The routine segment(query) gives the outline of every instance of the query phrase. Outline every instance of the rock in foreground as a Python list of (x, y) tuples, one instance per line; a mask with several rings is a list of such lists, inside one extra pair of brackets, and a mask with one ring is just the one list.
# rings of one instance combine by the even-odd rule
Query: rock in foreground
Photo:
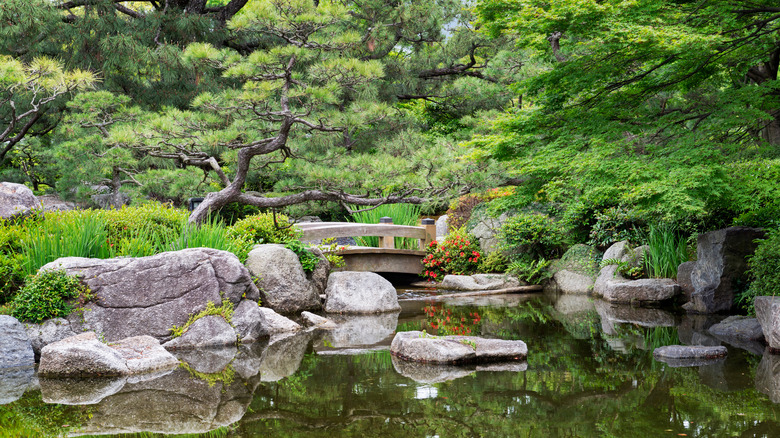
[(86, 332), (45, 346), (41, 352), (41, 360), (38, 372), (43, 377), (90, 377), (121, 376), (144, 373), (156, 370), (174, 367), (178, 365), (178, 360), (160, 346), (159, 341), (149, 336), (142, 336), (125, 339), (111, 345), (101, 343), (94, 332)]
[(0, 315), (0, 369), (14, 367), (20, 367), (33, 366), (35, 362), (34, 357), (34, 353), (31, 342), (23, 325), (16, 319), (10, 316), (4, 315)]
[(259, 293), (248, 272), (235, 255), (229, 252), (205, 248), (193, 248), (138, 258), (94, 259), (71, 257), (59, 259), (44, 266), (42, 270), (63, 269), (70, 275), (81, 275), (83, 281), (97, 298), (86, 304), (84, 312), (75, 312), (67, 317), (74, 332), (93, 331), (99, 333), (109, 342), (140, 335), (150, 335), (163, 342), (171, 339), (170, 329), (174, 326), (183, 326), (191, 316), (205, 309), (209, 301), (218, 305), (225, 299), (236, 305), (244, 298), (257, 301)]
[(523, 360), (527, 357), (527, 345), (522, 341), (514, 341), (482, 338), (469, 336), (434, 336), (418, 331), (396, 333), (391, 345), (391, 354), (406, 360), (428, 363), (453, 364)]
[(319, 293), (307, 277), (296, 254), (282, 245), (276, 244), (257, 245), (248, 255), (246, 265), (250, 272), (258, 278), (258, 285), (262, 291), (262, 304), (280, 313), (288, 314), (298, 313), (304, 310), (317, 310), (321, 308)]

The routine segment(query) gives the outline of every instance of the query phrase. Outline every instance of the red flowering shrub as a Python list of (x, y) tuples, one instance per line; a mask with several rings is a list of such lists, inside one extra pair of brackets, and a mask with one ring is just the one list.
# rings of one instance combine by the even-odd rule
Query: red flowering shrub
[(441, 281), (446, 274), (467, 275), (476, 272), (482, 255), (476, 239), (462, 229), (455, 229), (440, 243), (434, 241), (430, 243), (426, 251), (426, 255), (423, 259), (424, 270), (423, 276), (434, 281)]

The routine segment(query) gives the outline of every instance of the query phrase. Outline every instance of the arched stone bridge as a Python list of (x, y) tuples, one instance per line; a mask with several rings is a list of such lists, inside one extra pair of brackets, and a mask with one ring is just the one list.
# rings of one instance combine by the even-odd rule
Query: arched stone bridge
[[(423, 219), (421, 227), (397, 225), (390, 223), (368, 224), (341, 222), (316, 222), (295, 224), (303, 231), (302, 241), (318, 241), (329, 238), (369, 236), (379, 236), (379, 248), (351, 246), (336, 252), (346, 260), (344, 270), (397, 273), (404, 273), (420, 275), (423, 267), (421, 262), (428, 244), (436, 238), (436, 228), (434, 219)], [(405, 249), (395, 249), (394, 244), (394, 237), (400, 237), (418, 239), (419, 245), (417, 250)]]

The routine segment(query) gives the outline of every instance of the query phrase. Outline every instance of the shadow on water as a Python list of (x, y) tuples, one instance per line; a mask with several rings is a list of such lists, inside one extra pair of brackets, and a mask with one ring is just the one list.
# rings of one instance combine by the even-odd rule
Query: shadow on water
[[(436, 303), (404, 302), (400, 314), (333, 318), (339, 327), (330, 331), (310, 331), (246, 346), (181, 353), (182, 366), (170, 372), (120, 379), (38, 379), (31, 368), (0, 372), (0, 436), (166, 436), (170, 434), (211, 437), (280, 436), (455, 436), (537, 436), (541, 437), (652, 436), (776, 436), (780, 403), (780, 357), (765, 353), (757, 345), (730, 345), (728, 358), (694, 367), (677, 367), (652, 360), (653, 348), (674, 343), (714, 345), (725, 343), (706, 331), (718, 318), (692, 317), (662, 310), (617, 306), (580, 296), (513, 295)], [(527, 362), (463, 366), (439, 366), (405, 362), (390, 355), (389, 346), (395, 331), (424, 330), (430, 334), (465, 334), (526, 341), (530, 350)]]

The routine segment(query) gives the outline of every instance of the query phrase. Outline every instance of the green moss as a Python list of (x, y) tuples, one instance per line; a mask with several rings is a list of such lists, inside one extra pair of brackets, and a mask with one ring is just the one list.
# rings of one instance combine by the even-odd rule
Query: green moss
[(205, 309), (195, 315), (191, 315), (187, 322), (181, 327), (174, 325), (170, 330), (172, 337), (175, 338), (179, 337), (185, 333), (194, 322), (203, 317), (214, 315), (218, 315), (224, 318), (228, 323), (232, 325), (232, 317), (234, 309), (233, 305), (234, 304), (227, 299), (223, 298), (221, 305), (217, 307), (212, 301), (209, 301)]

